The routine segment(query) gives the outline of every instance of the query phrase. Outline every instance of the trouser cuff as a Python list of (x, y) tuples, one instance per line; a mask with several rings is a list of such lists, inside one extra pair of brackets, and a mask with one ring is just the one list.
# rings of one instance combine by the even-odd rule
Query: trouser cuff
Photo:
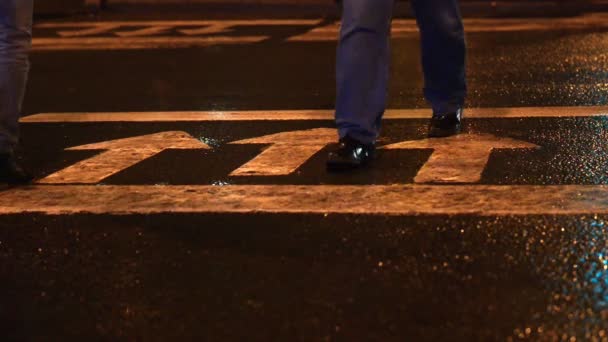
[(364, 144), (375, 144), (377, 138), (377, 134), (376, 134), (354, 130), (339, 130), (339, 134), (340, 138), (344, 138), (344, 137), (348, 136)]

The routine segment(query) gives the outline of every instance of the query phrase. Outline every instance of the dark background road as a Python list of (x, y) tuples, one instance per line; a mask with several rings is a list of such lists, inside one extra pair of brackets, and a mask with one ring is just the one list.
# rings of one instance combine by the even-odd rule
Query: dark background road
[[(16, 214), (0, 216), (0, 328), (4, 340), (82, 340), (337, 341), (502, 341), (506, 340), (561, 341), (608, 341), (608, 236), (605, 230), (607, 216), (592, 212), (574, 215), (408, 215), (404, 216), (321, 214), (175, 214), (169, 206), (165, 213), (152, 215)], [(42, 18), (34, 32), (37, 39), (54, 39), (51, 48), (41, 49), (40, 40), (34, 44), (30, 82), (25, 107), (26, 114), (72, 112), (276, 110), (329, 109), (333, 108), (335, 40), (296, 41), (289, 39), (335, 22), (335, 13), (310, 10), (304, 14), (266, 8), (243, 11), (206, 7), (206, 11), (152, 6), (144, 9), (126, 6), (97, 16), (81, 15)], [(277, 122), (23, 123), (23, 160), (41, 178), (98, 153), (94, 151), (64, 151), (66, 147), (163, 131), (182, 130), (210, 144), (215, 150), (202, 152), (168, 150), (103, 181), (103, 185), (248, 184), (355, 184), (360, 185), (410, 183), (432, 151), (428, 149), (384, 152), (376, 167), (353, 175), (327, 175), (323, 169), (324, 152), (318, 153), (295, 174), (283, 177), (232, 177), (228, 173), (257, 155), (264, 145), (234, 146), (228, 142), (279, 132), (333, 126), (330, 120)], [(580, 10), (546, 18), (535, 11), (512, 18), (476, 19), (484, 14), (467, 13), (469, 107), (606, 106), (608, 80), (608, 15)], [(479, 183), (491, 185), (607, 185), (606, 118), (602, 117), (469, 119), (464, 132), (517, 138), (543, 147), (539, 150), (500, 150), (493, 153)], [(58, 31), (76, 31), (82, 23), (127, 21), (141, 25), (93, 34), (86, 37), (116, 39), (117, 33), (150, 27), (149, 21), (286, 19), (290, 17), (319, 19), (318, 24), (240, 24), (227, 32), (201, 35), (232, 37), (230, 43), (172, 47), (183, 35), (177, 27), (139, 37), (166, 39), (142, 49), (116, 48), (60, 49), (67, 42)], [(389, 108), (424, 108), (417, 33), (395, 35)], [(386, 121), (383, 143), (423, 138), (426, 119)], [(241, 42), (247, 36), (263, 37), (259, 42)], [(43, 24), (67, 24), (72, 27), (56, 29)]]

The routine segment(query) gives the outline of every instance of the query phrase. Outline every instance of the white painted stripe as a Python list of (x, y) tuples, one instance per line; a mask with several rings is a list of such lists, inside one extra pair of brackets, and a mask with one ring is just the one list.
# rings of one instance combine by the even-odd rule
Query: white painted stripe
[[(333, 110), (269, 110), (267, 111), (206, 111), (196, 112), (192, 111), (184, 112), (113, 112), (91, 113), (45, 113), (28, 116), (21, 119), (21, 123), (86, 122), (192, 122), (215, 121), (282, 121), (305, 120), (333, 120)], [(608, 107), (590, 107), (531, 107), (509, 108), (474, 108), (466, 109), (464, 113), (465, 118), (531, 118), (554, 117), (564, 118), (569, 117), (585, 117), (608, 116)], [(426, 119), (431, 117), (430, 109), (394, 109), (386, 111), (384, 119)]]
[[(103, 49), (122, 50), (152, 48), (179, 48), (208, 46), (209, 41), (191, 41), (182, 36), (171, 36), (155, 37), (162, 33), (177, 29), (174, 31), (187, 36), (207, 34), (220, 34), (240, 26), (254, 27), (273, 26), (308, 26), (310, 31), (288, 38), (287, 41), (333, 41), (337, 39), (340, 26), (339, 21), (322, 27), (317, 27), (324, 21), (320, 19), (308, 20), (286, 19), (279, 20), (264, 19), (260, 20), (211, 20), (189, 21), (127, 21), (40, 23), (36, 28), (56, 30), (59, 37), (34, 38), (33, 51), (60, 50), (99, 50)], [(507, 32), (588, 29), (608, 29), (608, 16), (595, 14), (568, 18), (482, 19), (466, 19), (464, 23), (466, 32)], [(418, 29), (414, 20), (394, 20), (392, 30), (394, 38), (410, 36), (417, 33)], [(253, 37), (223, 37), (215, 36), (216, 39), (223, 38), (223, 43), (236, 44), (248, 44)], [(267, 37), (269, 33), (260, 29), (260, 34), (255, 36)], [(112, 35), (118, 37), (95, 37), (100, 34)], [(141, 39), (128, 41), (124, 37), (137, 37)], [(89, 37), (88, 41), (74, 39)], [(169, 42), (177, 40), (173, 45)]]
[(218, 36), (216, 37), (175, 37), (168, 36), (164, 37), (114, 37), (110, 38), (106, 37), (54, 38), (34, 38), (32, 44), (32, 50), (36, 51), (81, 50), (128, 50), (172, 48), (202, 47), (221, 44), (237, 44), (254, 43), (261, 42), (269, 37), (263, 36), (251, 36), (229, 37)]
[(145, 20), (139, 21), (135, 20), (129, 21), (111, 21), (101, 22), (97, 21), (59, 22), (53, 22), (39, 23), (34, 26), (37, 28), (50, 29), (57, 28), (61, 29), (72, 28), (85, 28), (114, 26), (127, 27), (158, 26), (186, 27), (195, 26), (209, 26), (213, 25), (232, 26), (262, 26), (305, 25), (317, 25), (321, 23), (323, 19), (258, 19), (254, 20), (163, 20)]
[(205, 26), (201, 28), (184, 29), (180, 29), (179, 32), (186, 35), (196, 35), (211, 34), (215, 34), (224, 33), (228, 31), (232, 28), (232, 25), (227, 25), (222, 23), (222, 24), (211, 25), (209, 26)]
[(445, 185), (333, 186), (304, 186), (272, 185), (232, 186), (49, 186), (39, 185), (12, 189), (0, 193), (0, 214), (41, 213), (53, 215), (86, 213), (97, 214), (208, 213), (296, 213), (339, 214), (406, 215), (479, 215), (483, 216), (547, 214), (553, 215), (592, 214), (608, 214), (608, 186), (541, 186)]
[(62, 184), (69, 183), (92, 184), (98, 183), (106, 178), (130, 167), (167, 149), (211, 149), (208, 145), (194, 138), (185, 132), (175, 131), (171, 131), (114, 140), (72, 147), (66, 150), (100, 150), (104, 152), (78, 163), (71, 165), (66, 168), (48, 176), (37, 182), (47, 184)]
[(405, 141), (381, 147), (384, 149), (432, 149), (433, 153), (418, 172), (414, 180), (415, 183), (476, 183), (480, 181), (484, 170), (494, 149), (512, 149), (539, 148), (539, 146), (526, 142), (504, 137), (498, 137), (487, 134), (460, 134), (456, 136)]
[(317, 153), (330, 143), (337, 141), (338, 135), (336, 129), (326, 128), (318, 128), (307, 130), (286, 132), (233, 142), (230, 144), (269, 144), (269, 146), (253, 159), (230, 174), (232, 176), (269, 176), (288, 175), (294, 172)]
[(159, 35), (168, 32), (173, 28), (170, 26), (154, 26), (150, 27), (128, 31), (124, 31), (116, 32), (115, 34), (121, 37), (142, 37), (155, 35)]
[[(464, 19), (465, 32), (469, 33), (490, 32), (550, 31), (551, 30), (572, 30), (590, 28), (604, 28), (608, 27), (608, 18), (604, 16), (582, 16), (571, 18), (548, 18), (504, 19)], [(308, 32), (289, 38), (288, 41), (332, 41), (337, 39), (341, 23), (337, 22), (321, 27), (314, 28)], [(415, 20), (394, 20), (392, 24), (392, 32), (391, 36), (394, 38), (406, 37), (414, 33), (418, 33), (418, 27)]]
[[(97, 21), (89, 22), (50, 22), (37, 24), (35, 28), (52, 29), (65, 29), (70, 28), (77, 29), (115, 27), (141, 27), (160, 26), (183, 27), (208, 26), (316, 26), (322, 23), (323, 19), (260, 19), (256, 20), (189, 20), (151, 21), (147, 20), (139, 21), (111, 21), (101, 22)], [(538, 30), (572, 29), (593, 27), (597, 28), (608, 27), (608, 15), (600, 13), (595, 14), (564, 18), (465, 18), (464, 23), (466, 31), (515, 31)], [(395, 19), (392, 23), (394, 31), (414, 31), (418, 29), (414, 19)], [(335, 22), (320, 28), (316, 28), (315, 32), (337, 32), (341, 23)]]
[(88, 26), (82, 29), (69, 31), (61, 31), (57, 32), (59, 36), (64, 37), (78, 37), (95, 35), (107, 33), (120, 27), (119, 25), (109, 23), (104, 25)]

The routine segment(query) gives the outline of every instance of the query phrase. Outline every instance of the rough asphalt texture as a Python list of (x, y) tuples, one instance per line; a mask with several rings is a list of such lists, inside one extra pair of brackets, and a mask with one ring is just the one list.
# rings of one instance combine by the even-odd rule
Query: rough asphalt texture
[[(74, 215), (70, 216), (18, 215), (0, 217), (0, 330), (5, 341), (58, 340), (160, 341), (164, 340), (253, 341), (500, 341), (509, 340), (602, 341), (608, 339), (608, 217), (594, 215), (564, 216), (543, 215), (502, 217), (444, 216), (385, 217), (366, 215), (175, 215), (170, 213), (151, 216)], [(274, 38), (258, 44), (170, 50), (39, 52), (32, 55), (33, 66), (25, 112), (303, 109), (333, 107), (335, 42), (287, 43), (283, 38), (302, 28), (262, 28)], [(430, 151), (387, 151), (376, 167), (343, 178), (323, 172), (323, 152), (317, 155), (294, 176), (235, 179), (227, 174), (260, 152), (260, 146), (226, 146), (226, 142), (288, 130), (332, 126), (331, 121), (281, 123), (23, 124), (23, 160), (41, 177), (95, 154), (91, 151), (63, 151), (68, 146), (166, 130), (184, 130), (217, 146), (205, 160), (188, 151), (167, 151), (106, 180), (106, 184), (222, 184), (385, 184), (410, 182)], [(608, 86), (608, 32), (592, 29), (572, 31), (469, 33), (469, 107), (606, 105)], [(465, 130), (512, 137), (544, 146), (542, 150), (494, 152), (481, 180), (487, 184), (608, 184), (606, 118), (535, 119), (477, 119), (468, 121)], [(423, 107), (417, 36), (395, 40), (390, 102), (391, 109)], [(397, 120), (385, 123), (385, 142), (421, 138), (426, 120)]]

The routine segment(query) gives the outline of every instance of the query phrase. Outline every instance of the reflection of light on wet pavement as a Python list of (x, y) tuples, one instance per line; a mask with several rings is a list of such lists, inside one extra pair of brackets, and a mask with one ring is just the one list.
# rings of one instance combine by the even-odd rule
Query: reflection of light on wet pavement
[(212, 184), (212, 186), (227, 186), (233, 184), (227, 181), (221, 180), (217, 180), (219, 181), (214, 181)]
[(200, 139), (198, 140), (212, 148), (216, 148), (220, 146), (222, 142), (218, 139), (211, 138), (209, 137), (202, 136), (198, 138)]
[(519, 337), (541, 336), (545, 338), (557, 338), (561, 340), (572, 341), (571, 336), (577, 341), (604, 341), (607, 336), (605, 328), (608, 317), (608, 233), (604, 219), (583, 217), (559, 228), (550, 224), (542, 224), (534, 229), (541, 230), (540, 234), (523, 235), (526, 241), (526, 251), (539, 277), (550, 292), (545, 313), (540, 313), (524, 326), (514, 330), (515, 335)]
[(608, 234), (604, 221), (595, 219), (581, 221), (578, 237), (572, 245), (572, 253), (580, 256), (575, 267), (576, 280), (578, 284), (576, 288), (581, 291), (579, 300), (582, 300), (592, 306), (594, 310), (603, 310), (608, 309)]

